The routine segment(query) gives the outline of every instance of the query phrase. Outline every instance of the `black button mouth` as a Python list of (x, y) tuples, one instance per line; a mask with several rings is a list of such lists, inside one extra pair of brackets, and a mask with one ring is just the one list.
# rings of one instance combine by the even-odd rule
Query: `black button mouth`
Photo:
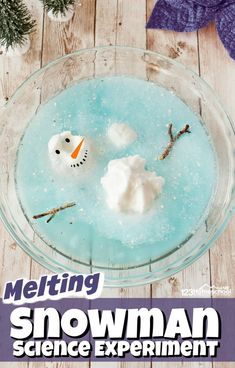
[(79, 163), (73, 164), (72, 163), (71, 168), (73, 168), (80, 167), (80, 166), (85, 164), (87, 160), (88, 154), (88, 149), (86, 149), (82, 159)]

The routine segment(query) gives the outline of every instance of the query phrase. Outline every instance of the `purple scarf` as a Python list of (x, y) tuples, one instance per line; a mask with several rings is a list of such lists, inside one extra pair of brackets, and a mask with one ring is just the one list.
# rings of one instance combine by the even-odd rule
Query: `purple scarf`
[(232, 58), (235, 59), (235, 0), (158, 0), (147, 24), (147, 28), (151, 28), (166, 29), (181, 32), (189, 32), (197, 30), (202, 27), (206, 26), (210, 21), (215, 21), (217, 30), (221, 40)]

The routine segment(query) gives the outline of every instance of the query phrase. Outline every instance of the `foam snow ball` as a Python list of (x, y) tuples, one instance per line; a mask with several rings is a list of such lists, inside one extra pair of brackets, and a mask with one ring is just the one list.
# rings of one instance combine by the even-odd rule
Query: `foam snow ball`
[(142, 214), (143, 213), (152, 207), (157, 196), (161, 193), (165, 178), (157, 176), (155, 172), (150, 172), (145, 169), (145, 160), (136, 154), (135, 156), (124, 157), (120, 159), (111, 160), (108, 165), (108, 169), (106, 175), (101, 178), (101, 183), (106, 193), (106, 200), (109, 207), (111, 209), (118, 212), (129, 212)]
[(48, 151), (50, 160), (55, 171), (63, 175), (68, 174), (82, 175), (89, 170), (91, 162), (92, 162), (90, 144), (87, 138), (82, 136), (77, 135), (73, 135), (70, 131), (66, 131), (59, 134), (52, 136), (48, 144)]
[(137, 133), (131, 127), (124, 123), (114, 123), (108, 128), (107, 135), (113, 144), (118, 148), (123, 148), (133, 143), (137, 138)]
[(64, 14), (59, 12), (59, 13), (55, 15), (52, 10), (48, 11), (48, 17), (52, 20), (58, 22), (66, 22), (72, 19), (72, 18), (74, 14), (74, 8), (72, 5)]

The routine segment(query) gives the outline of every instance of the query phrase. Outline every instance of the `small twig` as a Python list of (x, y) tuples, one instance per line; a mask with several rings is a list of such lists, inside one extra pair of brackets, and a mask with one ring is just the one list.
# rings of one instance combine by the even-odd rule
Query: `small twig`
[(42, 213), (38, 215), (33, 216), (33, 219), (38, 219), (47, 216), (51, 215), (47, 221), (48, 224), (53, 218), (54, 218), (57, 213), (64, 210), (68, 208), (70, 208), (76, 205), (76, 203), (74, 202), (70, 203), (68, 203), (61, 206), (57, 208), (54, 208), (46, 212)]
[(173, 141), (174, 141), (174, 138), (172, 130), (173, 126), (172, 122), (170, 125), (169, 123), (168, 130), (168, 135), (170, 136), (170, 140)]
[(182, 130), (180, 130), (174, 137), (172, 130), (173, 126), (172, 122), (168, 127), (168, 134), (170, 138), (170, 141), (162, 154), (159, 159), (162, 160), (163, 160), (168, 156), (172, 149), (175, 143), (183, 134), (187, 133), (191, 133), (189, 129), (190, 129), (190, 127), (187, 123), (185, 126)]
[(48, 223), (54, 218), (56, 214), (54, 214), (56, 213), (52, 214), (46, 222)]

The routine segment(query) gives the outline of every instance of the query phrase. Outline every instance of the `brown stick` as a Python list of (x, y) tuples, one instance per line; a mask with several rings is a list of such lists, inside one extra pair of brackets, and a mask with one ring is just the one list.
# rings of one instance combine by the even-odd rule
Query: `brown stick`
[(54, 217), (57, 213), (71, 207), (75, 206), (77, 204), (74, 202), (70, 203), (68, 203), (61, 206), (57, 208), (54, 208), (46, 212), (33, 216), (33, 219), (38, 219), (46, 216), (51, 215), (47, 221), (48, 224)]
[(174, 136), (172, 131), (173, 127), (173, 126), (172, 122), (168, 127), (168, 134), (170, 138), (170, 141), (162, 154), (159, 158), (161, 160), (163, 160), (168, 156), (172, 149), (175, 143), (183, 134), (187, 133), (191, 133), (189, 129), (190, 127), (187, 123), (184, 128), (181, 130)]

